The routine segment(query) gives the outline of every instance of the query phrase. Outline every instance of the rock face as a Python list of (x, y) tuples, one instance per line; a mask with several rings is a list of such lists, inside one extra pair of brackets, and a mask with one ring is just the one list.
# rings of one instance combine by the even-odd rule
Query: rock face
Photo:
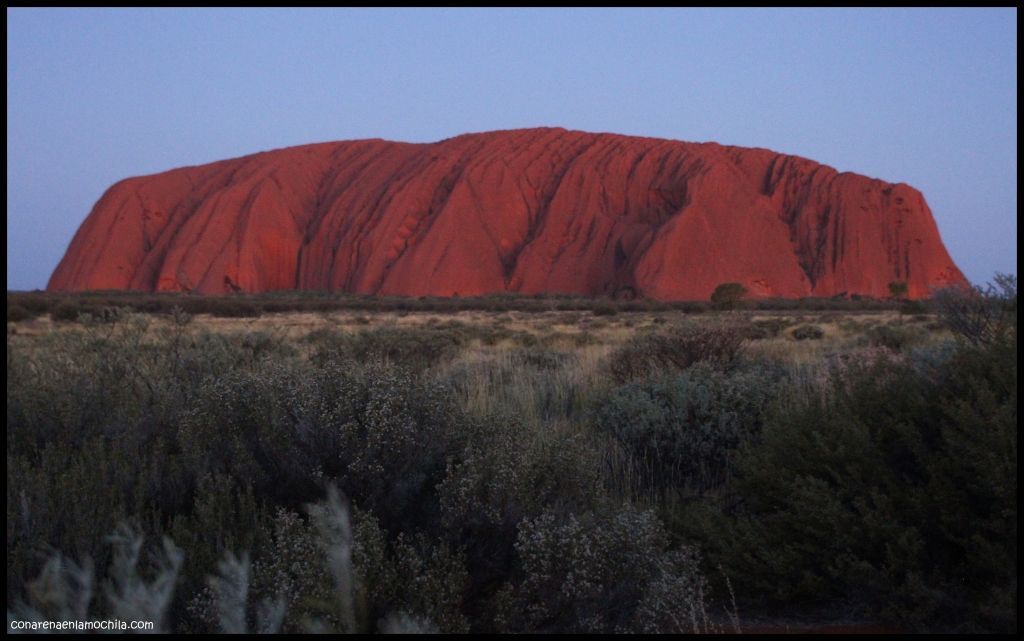
[(57, 291), (117, 289), (214, 293), (301, 289), (388, 295), (464, 296), (498, 292), (641, 296), (664, 300), (706, 300), (720, 282), (742, 282), (755, 297), (831, 296), (845, 292), (886, 298), (891, 281), (906, 281), (910, 298), (926, 297), (932, 288), (966, 282), (944, 247), (928, 206), (918, 190), (832, 169), (808, 160), (763, 150), (551, 129), (532, 129), (464, 135), (428, 145), (365, 140), (301, 146), (123, 180), (106, 191), (77, 233), (47, 287)]

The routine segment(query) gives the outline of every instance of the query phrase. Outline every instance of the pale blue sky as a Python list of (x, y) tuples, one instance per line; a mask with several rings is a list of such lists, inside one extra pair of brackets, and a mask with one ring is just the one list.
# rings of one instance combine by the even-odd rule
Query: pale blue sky
[(7, 283), (8, 289), (42, 289), (83, 219), (106, 188), (119, 179), (304, 143), (364, 138), (426, 142), (468, 132), (543, 126), (758, 147), (804, 156), (840, 169), (912, 185), (925, 193), (950, 254), (972, 281), (987, 282), (996, 271), (1016, 273), (1017, 141), (1017, 13), (1016, 9), (782, 10), (427, 9), (129, 10), (7, 9)]

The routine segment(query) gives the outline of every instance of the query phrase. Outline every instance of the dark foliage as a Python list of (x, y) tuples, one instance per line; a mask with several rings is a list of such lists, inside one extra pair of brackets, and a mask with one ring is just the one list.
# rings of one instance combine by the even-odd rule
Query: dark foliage
[(709, 362), (721, 366), (727, 366), (738, 357), (746, 338), (744, 330), (737, 325), (709, 325), (681, 324), (652, 334), (638, 335), (610, 355), (608, 365), (611, 376), (618, 384), (675, 371), (681, 371), (698, 362)]
[(768, 418), (761, 437), (742, 449), (735, 482), (720, 500), (695, 509), (679, 522), (706, 543), (713, 560), (722, 564), (742, 592), (775, 603), (841, 601), (910, 627), (971, 631), (1010, 631), (1016, 628), (1017, 507), (1017, 416), (1016, 335), (1000, 343), (961, 349), (939, 367), (925, 360), (917, 364), (889, 359), (850, 365), (844, 374), (836, 378), (825, 395), (811, 395), (781, 408)]
[(824, 336), (824, 332), (820, 327), (813, 325), (803, 325), (792, 330), (791, 334), (795, 340), (821, 340)]
[(726, 374), (705, 364), (694, 366), (678, 374), (630, 384), (615, 390), (593, 410), (593, 423), (599, 431), (611, 434), (633, 457), (641, 469), (636, 472), (642, 485), (662, 491), (672, 488), (685, 493), (701, 493), (720, 486), (731, 476), (736, 449), (760, 431), (768, 405), (778, 392), (784, 374), (782, 370), (765, 366), (745, 367)]

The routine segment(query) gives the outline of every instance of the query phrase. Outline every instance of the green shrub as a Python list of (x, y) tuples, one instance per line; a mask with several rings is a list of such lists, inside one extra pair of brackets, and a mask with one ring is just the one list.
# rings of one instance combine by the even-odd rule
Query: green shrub
[(54, 305), (54, 298), (44, 292), (30, 292), (13, 294), (8, 291), (8, 307), (16, 304), (25, 308), (36, 316), (48, 314)]
[[(212, 568), (226, 541), (245, 545), (265, 502), (294, 506), (319, 494), (323, 476), (337, 476), (368, 505), (384, 504), (383, 515), (393, 527), (437, 509), (432, 488), (441, 480), (445, 464), (443, 431), (457, 424), (445, 395), (399, 374), (342, 364), (323, 370), (294, 359), (296, 352), (271, 334), (193, 334), (176, 325), (148, 328), (132, 317), (109, 326), (88, 324), (81, 331), (48, 333), (30, 347), (9, 348), (7, 401), (8, 475), (9, 498), (8, 585), (12, 595), (23, 589), (25, 580), (39, 571), (38, 558), (48, 548), (93, 558), (102, 568), (110, 524), (136, 517), (164, 528), (189, 547), (187, 589)], [(245, 515), (245, 519), (213, 518), (216, 513)], [(381, 475), (376, 466), (384, 466), (395, 476)]]
[(901, 314), (911, 315), (917, 317), (923, 316), (928, 309), (926, 302), (919, 300), (905, 300), (900, 302), (899, 310)]
[(921, 343), (925, 340), (925, 333), (916, 327), (904, 325), (881, 325), (867, 329), (864, 333), (864, 339), (868, 345), (884, 347), (896, 351), (903, 351), (914, 345)]
[(263, 494), (287, 503), (311, 495), (322, 478), (337, 478), (344, 491), (393, 526), (397, 523), (413, 523), (433, 505), (430, 497), (444, 470), (446, 432), (459, 418), (445, 390), (392, 368), (376, 365), (361, 367), (350, 361), (339, 361), (314, 369), (269, 363), (253, 371), (238, 371), (206, 385), (182, 421), (178, 437), (189, 467), (199, 473), (226, 472)]
[(353, 334), (348, 334), (324, 330), (313, 331), (306, 339), (314, 345), (313, 362), (318, 363), (347, 358), (359, 361), (384, 360), (418, 371), (434, 366), (452, 357), (467, 340), (460, 323), (454, 327), (446, 326), (409, 328), (386, 326), (363, 330)]
[(940, 290), (934, 293), (934, 303), (942, 320), (959, 339), (977, 345), (999, 343), (1011, 335), (1016, 336), (1017, 316), (1017, 276), (1006, 274), (996, 274), (993, 282), (983, 287), (953, 287)]
[(486, 406), (478, 409), (487, 412), (495, 411), (517, 416), (533, 422), (569, 419), (581, 413), (588, 398), (588, 381), (578, 373), (579, 359), (574, 353), (531, 347), (499, 352), (484, 358), (457, 361), (447, 368), (443, 380), (452, 387), (458, 398), (469, 404), (486, 400)]
[(596, 301), (592, 308), (592, 314), (595, 316), (613, 316), (618, 314), (619, 310), (619, 306), (615, 302), (604, 300)]
[(791, 321), (785, 318), (771, 318), (751, 322), (746, 328), (746, 335), (749, 340), (761, 340), (775, 338), (779, 336), (783, 330), (791, 325)]
[(79, 305), (69, 302), (61, 302), (50, 311), (50, 317), (55, 322), (73, 322), (78, 320), (80, 316), (84, 311)]
[(742, 284), (734, 282), (719, 284), (710, 297), (711, 302), (717, 309), (730, 309), (745, 296), (748, 291)]
[(133, 312), (129, 307), (108, 306), (91, 308), (86, 314), (88, 322), (96, 324), (116, 324), (126, 319)]
[[(204, 522), (191, 518), (198, 507), (193, 495), (208, 471), (188, 469), (177, 436), (179, 424), (208, 381), (226, 376), (232, 369), (252, 366), (254, 356), (236, 336), (185, 333), (179, 328), (152, 337), (146, 323), (132, 316), (111, 325), (88, 323), (79, 331), (50, 333), (31, 346), (9, 350), (7, 401), (8, 484), (20, 497), (9, 503), (12, 528), (8, 532), (8, 587), (19, 591), (25, 579), (39, 571), (38, 558), (48, 547), (81, 557), (88, 555), (103, 568), (107, 549), (104, 539), (116, 522), (136, 518), (164, 524), (180, 516), (183, 525)], [(237, 533), (222, 529), (200, 544), (212, 547)], [(188, 562), (204, 556), (212, 562), (217, 556), (184, 540), (191, 548)], [(289, 358), (286, 350), (273, 349), (259, 358)], [(220, 496), (203, 487), (204, 496)], [(252, 521), (237, 526), (252, 528)]]
[(576, 633), (672, 632), (681, 633), (709, 631), (704, 602), (706, 590), (697, 552), (691, 548), (670, 549), (667, 533), (652, 513), (625, 508), (614, 512), (562, 516), (552, 511), (522, 523), (515, 548), (521, 561), (523, 579), (508, 591), (506, 617), (512, 630), (533, 633), (553, 631)]
[(593, 412), (593, 422), (598, 431), (612, 435), (634, 459), (642, 485), (663, 490), (670, 487), (699, 492), (718, 486), (728, 478), (736, 448), (759, 431), (766, 409), (781, 385), (782, 371), (763, 365), (753, 366), (726, 374), (702, 363), (676, 375), (624, 386), (611, 393)]
[(820, 327), (812, 325), (805, 325), (794, 328), (791, 334), (795, 340), (818, 340), (824, 338), (824, 332)]
[(485, 591), (496, 583), (507, 579), (513, 569), (513, 547), (521, 522), (554, 507), (586, 509), (600, 492), (599, 461), (595, 452), (580, 438), (562, 434), (550, 434), (543, 438), (523, 438), (528, 428), (518, 421), (498, 416), (490, 416), (469, 424), (461, 434), (459, 452), (450, 462), (444, 480), (439, 486), (443, 535), (453, 546), (464, 549), (479, 591)]
[[(356, 510), (354, 527), (347, 508), (330, 487), (327, 500), (308, 506), (309, 521), (290, 511), (279, 510), (253, 564), (246, 553), (225, 552), (201, 589), (192, 593), (181, 614), (173, 602), (180, 592), (183, 551), (165, 537), (161, 551), (144, 556), (144, 535), (127, 526), (119, 526), (107, 540), (113, 544), (109, 564), (97, 577), (90, 562), (79, 564), (57, 553), (50, 556), (27, 592), (27, 598), (9, 605), (9, 615), (26, 622), (119, 620), (152, 622), (155, 632), (222, 632), (226, 633), (329, 632), (467, 632), (467, 621), (461, 610), (467, 574), (459, 556), (442, 544), (432, 544), (424, 537), (407, 538), (400, 534), (391, 544), (373, 518)], [(102, 599), (94, 599), (95, 586), (102, 586)]]
[(209, 314), (216, 317), (238, 318), (257, 317), (262, 314), (261, 308), (249, 300), (243, 298), (227, 297), (187, 297), (182, 300), (180, 305), (184, 311), (190, 314)]
[[(430, 632), (466, 632), (468, 626), (461, 609), (467, 575), (462, 559), (443, 544), (430, 542), (423, 536), (408, 538), (401, 533), (392, 542), (371, 514), (356, 509), (351, 512), (331, 486), (326, 500), (307, 506), (309, 521), (288, 510), (279, 510), (273, 524), (273, 532), (252, 565), (252, 604), (231, 618), (257, 620), (257, 630), (313, 633)], [(210, 590), (193, 600), (191, 608), (208, 621), (217, 600)], [(278, 611), (276, 627), (266, 615)], [(245, 590), (237, 591), (246, 602)], [(221, 629), (226, 630), (221, 616)]]
[(446, 633), (468, 633), (468, 621), (462, 610), (469, 582), (469, 574), (462, 556), (443, 543), (431, 540), (422, 533), (411, 537), (401, 533), (390, 543), (385, 532), (370, 514), (356, 511), (353, 552), (356, 585), (365, 586), (364, 608), (366, 621), (384, 622), (388, 613), (400, 612)]
[(7, 322), (13, 322), (15, 323), (33, 319), (35, 318), (36, 314), (21, 305), (9, 305), (7, 308)]
[(906, 281), (893, 281), (888, 284), (888, 287), (891, 297), (897, 299), (901, 299), (905, 297), (909, 290), (908, 285)]
[(619, 384), (652, 376), (664, 375), (673, 371), (681, 371), (698, 362), (707, 361), (723, 366), (732, 363), (740, 353), (746, 338), (742, 327), (730, 325), (706, 325), (682, 324), (655, 333), (638, 335), (610, 354), (608, 361), (608, 369), (613, 380)]
[(826, 395), (814, 394), (792, 399), (769, 416), (760, 439), (742, 449), (732, 490), (717, 507), (698, 509), (680, 522), (684, 526), (703, 523), (700, 535), (714, 560), (722, 563), (743, 594), (756, 595), (776, 603), (840, 600), (853, 603), (875, 615), (907, 625), (935, 629), (1009, 631), (1016, 627), (1016, 355), (1016, 340), (990, 348), (960, 350), (935, 371), (924, 360), (916, 370), (909, 361), (881, 359), (861, 364), (851, 362)]

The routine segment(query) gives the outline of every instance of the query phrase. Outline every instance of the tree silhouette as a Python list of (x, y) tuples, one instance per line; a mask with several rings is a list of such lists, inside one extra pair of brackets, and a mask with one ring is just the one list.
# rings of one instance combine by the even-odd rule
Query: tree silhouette
[(748, 291), (742, 284), (734, 282), (719, 284), (712, 294), (710, 300), (715, 307), (722, 309), (731, 309)]
[(888, 286), (891, 296), (896, 299), (901, 299), (907, 295), (908, 291), (908, 285), (906, 281), (893, 281), (888, 284)]

